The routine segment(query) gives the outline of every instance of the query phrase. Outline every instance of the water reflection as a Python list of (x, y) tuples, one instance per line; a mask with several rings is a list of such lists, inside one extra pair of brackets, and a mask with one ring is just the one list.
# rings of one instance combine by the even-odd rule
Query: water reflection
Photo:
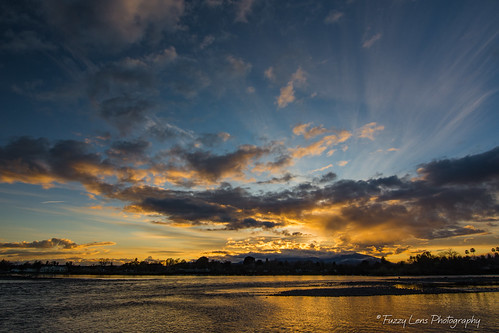
[[(395, 319), (425, 319), (437, 314), (442, 317), (465, 318), (473, 316), (481, 320), (479, 330), (485, 332), (498, 331), (499, 300), (498, 293), (347, 297), (337, 297), (273, 296), (277, 291), (296, 288), (333, 287), (348, 281), (352, 285), (368, 283), (369, 279), (358, 277), (296, 277), (292, 276), (268, 277), (197, 277), (193, 277), (93, 279), (63, 279), (0, 281), (0, 332), (76, 331), (83, 332), (103, 331), (118, 332), (282, 332), (399, 332), (404, 328), (399, 324), (382, 323), (385, 315)], [(416, 332), (464, 331), (463, 327), (457, 326), (454, 330), (443, 324), (406, 324), (406, 329)], [(465, 331), (472, 331), (474, 326), (469, 326)]]

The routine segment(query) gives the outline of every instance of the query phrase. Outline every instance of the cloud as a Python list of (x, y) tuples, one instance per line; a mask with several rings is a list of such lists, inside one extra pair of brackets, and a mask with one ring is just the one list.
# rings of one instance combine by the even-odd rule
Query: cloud
[(247, 23), (248, 21), (247, 17), (251, 14), (253, 5), (255, 1), (253, 0), (241, 0), (237, 2), (236, 1), (235, 7), (236, 5), (236, 15), (235, 22), (238, 22)]
[(364, 48), (368, 48), (372, 47), (373, 44), (377, 42), (377, 41), (381, 39), (382, 35), (381, 33), (376, 33), (378, 34), (373, 35), (369, 38), (364, 40), (362, 44), (363, 49)]
[(138, 170), (114, 164), (109, 160), (104, 159), (102, 155), (91, 151), (92, 146), (87, 143), (71, 140), (62, 140), (52, 144), (44, 138), (35, 139), (28, 137), (22, 137), (12, 141), (0, 149), (0, 181), (7, 183), (21, 182), (41, 185), (46, 188), (51, 187), (55, 183), (64, 183), (72, 181), (76, 181), (85, 186), (88, 191), (98, 193), (110, 187), (104, 180), (108, 177), (114, 176), (123, 182), (137, 181)]
[(318, 171), (323, 171), (325, 170), (333, 167), (333, 164), (329, 164), (325, 166), (317, 169), (315, 169), (309, 172), (311, 173), (320, 172)]
[(374, 135), (378, 132), (384, 130), (384, 126), (383, 125), (379, 125), (378, 126), (376, 122), (372, 122), (363, 126), (357, 130), (358, 136), (360, 138), (367, 138), (373, 141), (374, 141)]
[(333, 24), (338, 22), (344, 15), (344, 14), (345, 13), (334, 10), (328, 14), (324, 20), (324, 23), (329, 24)]
[[(281, 170), (290, 163), (290, 157), (279, 153), (279, 146), (272, 144), (262, 147), (251, 145), (241, 145), (235, 151), (219, 154), (205, 149), (214, 147), (229, 139), (230, 134), (222, 132), (217, 134), (205, 134), (199, 137), (186, 133), (185, 137), (187, 142), (184, 146), (175, 146), (154, 156), (149, 156), (150, 142), (140, 139), (110, 142), (107, 149), (102, 148), (103, 142), (94, 143), (69, 140), (63, 140), (52, 143), (42, 138), (37, 139), (26, 137), (15, 139), (0, 149), (0, 181), (8, 183), (21, 182), (41, 185), (46, 188), (51, 187), (56, 183), (79, 182), (91, 193), (110, 195), (126, 183), (141, 183), (147, 180), (160, 186), (166, 182), (182, 186), (193, 186), (197, 184), (212, 184), (222, 179), (230, 179), (248, 182), (255, 181), (246, 174), (254, 170), (260, 172)], [(200, 149), (199, 140), (203, 140), (204, 149)], [(101, 152), (93, 152), (98, 145)], [(260, 162), (265, 156), (266, 162)], [(181, 136), (175, 132), (176, 138)]]
[(296, 86), (303, 87), (306, 83), (307, 79), (306, 78), (306, 73), (299, 67), (296, 72), (292, 74), (291, 79), (286, 86), (280, 89), (280, 95), (276, 99), (277, 105), (278, 103), (278, 108), (284, 108), (289, 104), (295, 101), (296, 97), (295, 96), (295, 92), (294, 87)]
[(337, 176), (336, 174), (332, 172), (328, 172), (328, 173), (321, 176), (320, 178), (316, 179), (316, 182), (320, 184), (323, 184), (333, 182), (335, 179), (336, 181)]
[(116, 97), (104, 100), (99, 106), (99, 113), (101, 117), (117, 128), (122, 136), (130, 134), (134, 129), (138, 128), (147, 120), (147, 116), (150, 110), (154, 105), (151, 101), (141, 98), (137, 98), (127, 95)]
[(87, 90), (89, 98), (97, 111), (97, 115), (106, 120), (109, 124), (117, 129), (122, 136), (129, 135), (132, 131), (141, 127), (152, 113), (152, 109), (155, 105), (154, 98), (156, 94), (155, 85), (155, 79), (151, 69), (144, 61), (137, 59), (126, 58), (120, 61), (107, 64), (90, 75), (87, 84)]
[(204, 3), (210, 7), (216, 7), (221, 6), (224, 2), (224, 0), (205, 0)]
[(227, 230), (252, 229), (259, 228), (266, 229), (270, 229), (275, 228), (282, 225), (281, 223), (278, 223), (270, 221), (265, 221), (257, 220), (253, 218), (248, 218), (241, 220), (234, 223), (230, 223), (226, 228)]
[[(277, 145), (259, 146), (244, 145), (231, 152), (219, 154), (204, 150), (177, 147), (164, 152), (169, 162), (143, 168), (127, 167), (122, 156), (126, 152), (140, 157), (148, 150), (148, 144), (139, 140), (112, 142), (108, 152), (110, 157), (92, 151), (90, 144), (70, 140), (58, 141), (52, 144), (47, 140), (23, 137), (15, 140), (0, 148), (0, 181), (10, 183), (18, 181), (47, 187), (56, 182), (78, 181), (91, 193), (123, 202), (126, 211), (164, 217), (166, 223), (201, 226), (207, 230), (227, 230), (252, 229), (281, 231), (290, 226), (302, 226), (323, 232), (329, 236), (332, 242), (353, 250), (378, 251), (383, 248), (393, 247), (408, 239), (430, 240), (486, 233), (487, 222), (498, 217), (499, 207), (496, 194), (499, 188), (499, 147), (483, 153), (459, 158), (438, 160), (420, 165), (418, 178), (392, 176), (362, 180), (337, 179), (333, 172), (309, 182), (303, 182), (284, 190), (253, 193), (248, 189), (223, 183), (217, 188), (201, 190), (173, 190), (144, 184), (140, 180), (147, 176), (156, 177), (153, 171), (162, 176), (174, 178), (176, 172), (192, 182), (207, 181), (213, 184), (227, 178), (246, 179), (246, 174), (260, 159), (275, 155), (280, 149)], [(19, 247), (54, 246), (69, 248), (77, 245), (58, 239), (36, 243), (9, 243), (11, 248)], [(319, 140), (324, 146), (337, 144), (349, 138), (351, 134), (346, 131)], [(286, 174), (260, 183), (288, 182), (293, 176)], [(285, 154), (272, 163), (290, 163)]]
[(106, 48), (91, 48), (99, 51), (113, 49), (118, 49), (141, 41), (147, 38), (154, 38), (162, 32), (167, 31), (175, 31), (179, 26), (179, 21), (185, 10), (184, 0), (168, 0), (164, 1), (154, 0), (111, 0), (107, 1), (85, 0), (78, 0), (69, 2), (51, 1), (44, 1), (42, 5), (45, 13), (47, 22), (64, 35), (70, 43), (76, 43), (80, 46), (106, 46)]
[(285, 258), (308, 258), (312, 257), (317, 258), (331, 258), (332, 254), (340, 253), (339, 249), (313, 241), (309, 235), (305, 235), (298, 232), (292, 234), (288, 233), (284, 236), (255, 236), (242, 239), (229, 239), (226, 244), (223, 251), (212, 252), (215, 254), (221, 254), (225, 256), (221, 257), (233, 261), (241, 261), (247, 256), (252, 256), (259, 259), (279, 260)]
[(113, 242), (95, 242), (83, 244), (78, 244), (68, 239), (52, 238), (47, 240), (36, 241), (28, 242), (24, 241), (20, 242), (8, 242), (0, 243), (0, 255), (8, 257), (23, 258), (29, 258), (31, 259), (35, 257), (41, 258), (54, 257), (63, 257), (66, 259), (68, 255), (74, 255), (83, 256), (96, 255), (102, 252), (107, 252), (107, 250), (97, 250), (96, 247), (111, 246), (117, 244)]
[(269, 68), (264, 71), (264, 77), (271, 81), (275, 81), (276, 77), (275, 76), (274, 69), (271, 65)]
[(38, 33), (34, 31), (28, 30), (17, 32), (11, 30), (7, 30), (3, 35), (3, 40), (0, 45), (0, 49), (13, 52), (43, 51), (53, 51), (57, 49), (57, 46), (51, 42), (44, 40)]
[(200, 45), (200, 49), (204, 49), (211, 45), (215, 40), (215, 37), (212, 35), (206, 35)]
[(436, 161), (421, 165), (418, 171), (425, 181), (435, 185), (463, 185), (476, 183), (493, 182), (497, 185), (499, 178), (499, 146), (487, 152), (464, 157), (459, 159), (447, 159)]
[(229, 63), (231, 67), (231, 72), (237, 76), (245, 76), (251, 70), (252, 66), (251, 64), (246, 62), (240, 58), (237, 58), (231, 55), (230, 55), (226, 58)]
[(195, 143), (196, 147), (206, 146), (207, 147), (213, 147), (221, 144), (224, 142), (228, 141), (231, 137), (232, 136), (228, 133), (224, 132), (221, 132), (217, 133), (207, 133), (202, 135), (197, 139)]
[(150, 148), (151, 144), (150, 142), (143, 140), (138, 139), (133, 141), (122, 141), (114, 142), (111, 146), (106, 152), (106, 153), (111, 159), (115, 159), (121, 162), (145, 163), (148, 159), (146, 152)]
[(321, 155), (324, 151), (330, 147), (346, 141), (350, 138), (352, 134), (348, 131), (344, 130), (332, 135), (325, 136), (322, 139), (304, 147), (299, 146), (291, 149), (293, 157), (299, 159), (306, 156), (314, 156)]
[(176, 51), (175, 47), (171, 46), (168, 48), (166, 48), (162, 51), (158, 53), (146, 56), (145, 60), (152, 64), (156, 66), (164, 66), (167, 64), (171, 63), (177, 59), (178, 55)]
[(181, 148), (175, 148), (170, 152), (179, 157), (186, 162), (189, 168), (193, 170), (202, 178), (208, 181), (213, 182), (225, 177), (240, 179), (245, 179), (244, 172), (248, 169), (249, 165), (262, 157), (271, 153), (271, 147), (260, 147), (252, 145), (240, 145), (236, 151), (222, 155), (216, 155), (208, 151), (201, 150), (191, 151), (187, 151)]
[(295, 98), (293, 85), (294, 84), (290, 81), (287, 86), (286, 86), (282, 88), (281, 87), (280, 94), (277, 99), (277, 103), (279, 108), (283, 108), (287, 106), (289, 104), (293, 102), (294, 102)]
[(144, 133), (158, 140), (163, 141), (174, 139), (195, 139), (195, 135), (191, 132), (169, 123), (161, 119), (156, 119), (149, 116), (144, 126)]
[(275, 157), (274, 161), (263, 162), (259, 162), (255, 163), (255, 167), (251, 171), (259, 173), (265, 172), (272, 173), (280, 173), (284, 171), (288, 167), (293, 164), (293, 158), (286, 153), (282, 153)]
[(299, 67), (296, 72), (292, 74), (291, 81), (293, 84), (298, 86), (303, 85), (305, 84), (307, 80), (305, 71), (302, 70), (301, 67)]
[(137, 212), (147, 212), (160, 213), (166, 216), (172, 221), (177, 223), (198, 224), (205, 222), (218, 223), (229, 222), (234, 221), (233, 216), (236, 210), (232, 207), (228, 206), (206, 201), (199, 198), (192, 198), (186, 195), (182, 196), (177, 195), (176, 197), (156, 198), (150, 197), (146, 198), (138, 204), (131, 205), (126, 207), (126, 211)]
[(269, 184), (286, 183), (290, 182), (295, 177), (289, 173), (286, 173), (284, 176), (280, 177), (273, 177), (272, 179), (265, 181), (259, 181), (256, 183), (260, 185), (265, 184)]
[(7, 243), (9, 242), (0, 243), (0, 248), (17, 249), (50, 249), (54, 248), (67, 249), (77, 249), (89, 247), (100, 246), (105, 246), (114, 245), (117, 243), (111, 242), (95, 242), (84, 244), (78, 244), (68, 239), (52, 238), (47, 240), (28, 242), (24, 241), (20, 242)]
[(317, 127), (311, 127), (310, 129), (311, 123), (306, 123), (308, 124), (300, 124), (294, 127), (292, 132), (296, 135), (303, 135), (307, 140), (328, 132), (328, 129), (324, 128), (323, 125), (315, 126)]
[(337, 164), (337, 165), (342, 167), (347, 165), (349, 161), (348, 161), (342, 160), (344, 161), (339, 161)]

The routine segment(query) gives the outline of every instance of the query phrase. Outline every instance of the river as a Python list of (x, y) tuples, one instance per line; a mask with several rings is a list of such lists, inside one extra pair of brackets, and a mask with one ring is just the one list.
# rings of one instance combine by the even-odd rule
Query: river
[(73, 276), (65, 278), (9, 279), (0, 279), (0, 332), (403, 332), (499, 332), (499, 292), (411, 295), (326, 297), (294, 296), (275, 296), (277, 292), (294, 289), (330, 287), (346, 281), (364, 283), (388, 278), (337, 276), (141, 276), (78, 277)]

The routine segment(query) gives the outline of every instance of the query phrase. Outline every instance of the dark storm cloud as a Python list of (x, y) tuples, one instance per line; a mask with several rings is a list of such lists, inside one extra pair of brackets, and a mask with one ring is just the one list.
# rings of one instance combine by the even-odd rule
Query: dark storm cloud
[(314, 181), (321, 184), (328, 183), (332, 182), (333, 181), (337, 178), (337, 175), (335, 173), (331, 172), (328, 173), (323, 175), (319, 178), (315, 179)]
[(146, 121), (149, 111), (154, 105), (151, 101), (144, 99), (131, 97), (131, 96), (125, 95), (108, 99), (101, 102), (99, 110), (101, 116), (111, 124), (116, 127), (117, 127), (121, 135), (128, 135), (136, 127), (142, 124)]
[(120, 160), (124, 162), (130, 162), (128, 161), (137, 162), (144, 162), (148, 160), (148, 158), (146, 153), (151, 144), (150, 142), (143, 140), (138, 139), (133, 141), (126, 141), (126, 140), (114, 142), (111, 146), (105, 153), (111, 158)]
[(182, 197), (178, 196), (178, 197), (158, 199), (154, 198), (147, 198), (140, 203), (140, 208), (146, 211), (161, 213), (166, 215), (174, 221), (189, 221), (192, 223), (198, 223), (204, 221), (227, 222), (232, 221), (235, 209), (231, 207), (225, 207), (215, 203), (209, 202), (196, 198)]
[(259, 181), (256, 183), (262, 185), (265, 184), (270, 184), (287, 183), (296, 177), (289, 173), (287, 173), (281, 177), (274, 177), (268, 180), (264, 181)]
[[(497, 201), (497, 172), (492, 168), (499, 152), (497, 148), (482, 154), (451, 160), (435, 161), (424, 165), (420, 172), (425, 176), (418, 180), (395, 176), (364, 180), (342, 180), (334, 181), (335, 175), (330, 173), (312, 182), (304, 182), (285, 190), (253, 193), (247, 189), (223, 183), (216, 189), (187, 191), (171, 190), (140, 184), (134, 176), (138, 169), (125, 166), (127, 155), (136, 159), (144, 157), (150, 144), (145, 141), (119, 141), (112, 144), (106, 155), (93, 152), (89, 144), (71, 140), (59, 141), (51, 144), (47, 139), (19, 138), (0, 148), (0, 175), (3, 182), (22, 182), (49, 185), (55, 182), (78, 181), (92, 192), (127, 203), (126, 209), (158, 215), (177, 223), (190, 224), (221, 225), (230, 230), (249, 228), (275, 229), (291, 223), (289, 219), (321, 226), (333, 233), (343, 233), (347, 227), (355, 233), (368, 229), (387, 230), (394, 234), (388, 239), (366, 241), (365, 246), (382, 246), (410, 236), (425, 239), (431, 239), (483, 233), (485, 229), (464, 224), (488, 222), (499, 214), (499, 205)], [(219, 155), (203, 150), (190, 150), (177, 147), (167, 152), (167, 158), (172, 158), (186, 170), (195, 171), (200, 177), (214, 181), (227, 177), (241, 177), (252, 162), (271, 153), (273, 147), (241, 146), (233, 152)], [(441, 168), (445, 165), (451, 172), (452, 177), (443, 174)], [(167, 176), (170, 169), (166, 165), (162, 172)], [(281, 180), (291, 179), (291, 174), (285, 176)], [(482, 176), (479, 167), (484, 167)]]
[(270, 221), (265, 221), (257, 220), (253, 218), (245, 218), (245, 219), (232, 222), (228, 224), (227, 225), (226, 229), (229, 230), (235, 230), (253, 228), (257, 228), (270, 229), (284, 225), (282, 223), (278, 223)]
[(189, 167), (197, 172), (203, 177), (211, 181), (215, 181), (223, 177), (231, 176), (236, 177), (243, 177), (245, 171), (251, 162), (269, 154), (272, 151), (267, 147), (260, 147), (252, 145), (241, 145), (236, 151), (221, 155), (216, 155), (211, 152), (202, 150), (188, 151), (179, 147), (173, 150), (172, 149), (172, 154), (177, 155), (188, 163)]
[(381, 193), (381, 189), (378, 185), (376, 180), (363, 181), (363, 180), (358, 181), (352, 180), (340, 180), (335, 183), (315, 192), (315, 195), (327, 200), (332, 203), (336, 203), (347, 202), (370, 198), (370, 197)]
[(477, 234), (481, 234), (487, 232), (484, 230), (471, 228), (467, 228), (456, 226), (457, 227), (440, 230), (438, 230), (432, 233), (432, 237), (430, 238), (445, 238), (458, 236), (469, 235)]
[(127, 58), (119, 62), (107, 64), (91, 75), (88, 82), (88, 92), (90, 97), (96, 99), (115, 94), (121, 94), (139, 91), (149, 90), (154, 88), (154, 77), (149, 68), (146, 64), (138, 60)]
[[(97, 115), (119, 131), (121, 136), (137, 133), (163, 141), (174, 138), (195, 140), (191, 134), (171, 124), (156, 116), (156, 110), (162, 105), (158, 98), (159, 91), (157, 87), (161, 86), (162, 78), (169, 75), (159, 75), (160, 67), (164, 65), (162, 60), (157, 60), (157, 57), (146, 57), (139, 59), (126, 58), (116, 62), (110, 63), (94, 71), (88, 75), (87, 86), (87, 94), (95, 108)], [(221, 139), (225, 139), (228, 134), (221, 133)], [(181, 73), (177, 76), (168, 77), (185, 77), (185, 73)], [(207, 136), (207, 142), (211, 139)]]
[[(176, 223), (196, 225), (201, 224), (220, 224), (225, 226), (224, 230), (255, 229), (272, 229), (283, 225), (283, 223), (264, 220), (258, 220), (247, 216), (251, 213), (249, 210), (243, 213), (239, 207), (230, 205), (219, 196), (217, 201), (217, 193), (211, 192), (205, 192), (201, 195), (193, 197), (191, 192), (169, 191), (165, 191), (161, 194), (155, 189), (150, 188), (154, 193), (154, 195), (162, 196), (161, 200), (148, 195), (147, 191), (142, 188), (142, 192), (139, 196), (143, 199), (126, 207), (127, 210), (154, 213), (158, 213), (165, 216), (171, 221)], [(124, 200), (124, 192), (116, 195)], [(155, 221), (154, 224), (170, 224), (165, 222)], [(134, 199), (133, 196), (127, 196), (127, 199)], [(238, 200), (232, 200), (234, 204)]]
[[(93, 52), (101, 52), (118, 49), (143, 40), (156, 40), (162, 31), (172, 31), (177, 29), (180, 18), (184, 11), (184, 2), (180, 0), (166, 0), (162, 1), (148, 0), (110, 0), (102, 1), (96, 0), (56, 1), (48, 0), (41, 3), (47, 21), (56, 31), (65, 36), (69, 43), (75, 44), (79, 47), (93, 47)], [(105, 48), (99, 47), (94, 46), (105, 46)]]
[(110, 193), (114, 191), (114, 186), (103, 181), (104, 176), (118, 175), (120, 179), (132, 179), (131, 174), (135, 171), (120, 165), (114, 165), (100, 153), (92, 152), (92, 146), (84, 142), (72, 140), (61, 140), (52, 144), (47, 140), (42, 138), (36, 139), (28, 137), (21, 137), (12, 141), (4, 147), (0, 147), (0, 179), (4, 182), (23, 182), (50, 186), (55, 182), (77, 181), (90, 190), (99, 192)]
[(276, 160), (265, 162), (259, 162), (255, 164), (255, 171), (260, 172), (276, 173), (280, 173), (285, 170), (286, 167), (290, 166), (293, 162), (293, 158), (286, 153), (282, 151), (282, 147), (280, 145), (276, 145), (271, 148), (273, 153), (277, 154)]
[(155, 78), (150, 67), (142, 61), (128, 58), (117, 62), (108, 64), (101, 68), (90, 74), (87, 81), (87, 92), (89, 97), (97, 111), (97, 115), (105, 120), (119, 131), (122, 136), (129, 134), (134, 130), (141, 127), (152, 113), (152, 109), (156, 105), (155, 98), (156, 93), (155, 82)]
[(0, 248), (19, 249), (33, 249), (31, 248), (42, 249), (56, 248), (67, 249), (74, 249), (94, 246), (115, 245), (115, 242), (96, 242), (85, 244), (78, 244), (68, 239), (52, 238), (48, 240), (25, 242), (27, 241), (20, 242), (0, 243)]
[(465, 184), (470, 184), (495, 181), (499, 181), (499, 146), (487, 152), (458, 159), (446, 159), (432, 162), (422, 165), (418, 172), (429, 182), (436, 185)]

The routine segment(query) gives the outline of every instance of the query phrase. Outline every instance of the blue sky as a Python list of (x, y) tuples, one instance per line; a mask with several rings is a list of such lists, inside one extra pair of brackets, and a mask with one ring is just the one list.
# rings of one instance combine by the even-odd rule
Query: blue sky
[(244, 253), (283, 252), (300, 255), (328, 255), (333, 252), (354, 251), (397, 259), (425, 250), (478, 248), (485, 252), (498, 243), (497, 209), (499, 94), (499, 24), (495, 18), (499, 5), (496, 1), (264, 1), (260, 0), (162, 1), (9, 1), (1, 4), (0, 77), (2, 108), (0, 140), (0, 256), (13, 260), (44, 258), (87, 260), (100, 258), (229, 256)]

